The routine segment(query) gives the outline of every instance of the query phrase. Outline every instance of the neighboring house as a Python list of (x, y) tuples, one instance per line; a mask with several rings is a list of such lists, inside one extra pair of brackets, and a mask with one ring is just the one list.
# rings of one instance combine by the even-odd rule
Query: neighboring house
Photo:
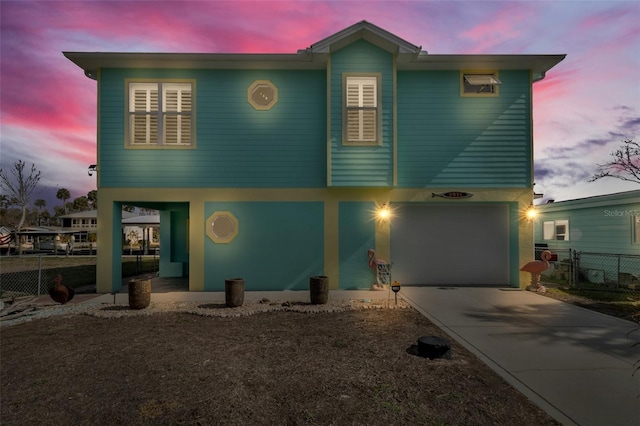
[(141, 215), (127, 218), (122, 220), (124, 240), (127, 244), (132, 245), (132, 244), (140, 246), (145, 253), (149, 254), (149, 248), (158, 248), (159, 242), (158, 237), (159, 235), (160, 215)]
[(640, 255), (640, 190), (631, 191), (557, 202), (552, 202), (536, 206), (537, 214), (534, 227), (535, 243), (545, 243), (554, 248), (565, 249), (570, 248), (581, 251), (600, 253)]
[[(566, 55), (434, 55), (364, 20), (293, 54), (220, 54), (67, 52), (63, 53), (97, 83), (98, 99), (97, 183), (100, 202), (97, 275), (98, 293), (121, 287), (121, 205), (134, 205), (160, 210), (160, 277), (189, 276), (189, 291), (222, 291), (226, 277), (244, 277), (247, 290), (307, 289), (311, 275), (328, 275), (331, 288), (369, 288), (374, 280), (366, 251), (376, 249), (378, 259), (393, 262), (392, 278), (406, 284), (495, 285), (526, 286), (529, 277), (518, 268), (533, 258), (533, 226), (522, 216), (533, 200), (532, 86)], [(385, 219), (375, 215), (385, 207), (394, 213)]]
[[(97, 224), (98, 210), (89, 210), (61, 216), (62, 222), (62, 230), (66, 232), (73, 232), (74, 242), (76, 246), (81, 246), (89, 241), (89, 233), (96, 233), (98, 228)], [(159, 228), (159, 215), (145, 215), (139, 216), (132, 212), (122, 211), (122, 225), (123, 241), (126, 242), (128, 234), (135, 234), (140, 236), (136, 240), (145, 240), (157, 244), (154, 238), (154, 230)]]
[(59, 216), (62, 221), (62, 227), (69, 230), (78, 230), (76, 231), (88, 230), (92, 232), (97, 229), (97, 210), (89, 210), (85, 211)]
[[(630, 274), (634, 277), (640, 277), (640, 258), (633, 260), (632, 256), (640, 256), (640, 190), (624, 192), (544, 204), (536, 206), (537, 214), (534, 224), (534, 236), (536, 244), (546, 244), (558, 257), (559, 261), (569, 261), (569, 249), (584, 253), (580, 258), (580, 268), (585, 278), (592, 282), (617, 281), (619, 274)], [(608, 255), (625, 255), (620, 258)]]
[(67, 240), (71, 237), (72, 232), (63, 230), (57, 227), (33, 226), (35, 227), (25, 227), (15, 233), (21, 242), (21, 248), (11, 248), (16, 252), (20, 250), (28, 252), (37, 251), (56, 252), (66, 252), (67, 248), (67, 243), (61, 239)]

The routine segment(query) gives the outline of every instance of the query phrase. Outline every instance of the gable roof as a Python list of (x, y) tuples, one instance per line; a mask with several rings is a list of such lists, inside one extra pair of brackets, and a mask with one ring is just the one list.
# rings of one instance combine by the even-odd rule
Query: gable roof
[(414, 45), (391, 33), (373, 24), (363, 20), (332, 35), (311, 45), (306, 51), (316, 54), (321, 53), (329, 53), (340, 49), (358, 40), (363, 39), (383, 49), (395, 54), (408, 54), (415, 55), (427, 52), (422, 52), (421, 47)]
[(367, 21), (361, 21), (300, 50), (294, 54), (239, 54), (217, 53), (151, 53), (85, 52), (63, 52), (64, 56), (84, 70), (87, 77), (97, 79), (98, 70), (102, 68), (222, 69), (285, 69), (289, 70), (310, 69), (326, 69), (330, 54), (358, 40), (364, 40), (396, 55), (397, 70), (457, 70), (474, 69), (531, 70), (534, 81), (542, 80), (546, 72), (565, 58), (566, 54), (540, 55), (431, 55), (417, 46)]

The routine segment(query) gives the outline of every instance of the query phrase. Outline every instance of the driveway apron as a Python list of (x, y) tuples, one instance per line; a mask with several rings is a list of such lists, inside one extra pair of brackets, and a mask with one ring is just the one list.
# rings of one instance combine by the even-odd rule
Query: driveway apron
[(640, 426), (640, 370), (633, 377), (634, 365), (640, 358), (640, 344), (633, 347), (634, 343), (640, 341), (640, 332), (636, 324), (565, 303), (534, 293), (511, 288), (435, 287), (402, 286), (400, 295), (445, 332), (476, 355), (535, 403), (564, 425), (625, 426)]

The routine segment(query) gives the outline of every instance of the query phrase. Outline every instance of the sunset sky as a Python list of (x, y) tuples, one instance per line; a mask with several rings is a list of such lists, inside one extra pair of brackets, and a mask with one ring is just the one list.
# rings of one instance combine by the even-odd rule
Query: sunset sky
[(95, 177), (87, 176), (87, 166), (96, 162), (96, 82), (85, 77), (83, 71), (64, 57), (62, 51), (238, 53), (293, 53), (364, 19), (434, 54), (567, 54), (567, 58), (548, 73), (546, 79), (534, 85), (535, 191), (557, 201), (635, 189), (639, 185), (611, 179), (588, 183), (597, 163), (605, 162), (625, 138), (640, 139), (640, 2), (632, 1), (184, 1), (0, 1), (1, 29), (0, 60), (0, 159), (4, 169), (19, 159), (35, 164), (42, 174), (38, 198), (45, 198), (49, 209), (61, 203), (54, 198), (57, 188), (68, 188), (73, 199), (96, 188)]

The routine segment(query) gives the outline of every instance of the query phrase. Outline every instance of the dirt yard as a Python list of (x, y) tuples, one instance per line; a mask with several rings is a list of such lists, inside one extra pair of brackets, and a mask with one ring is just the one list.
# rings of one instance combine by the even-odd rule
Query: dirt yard
[[(447, 337), (415, 310), (409, 309), (365, 309), (328, 313), (269, 312), (239, 317), (215, 317), (171, 312), (113, 318), (102, 318), (85, 314), (58, 316), (1, 328), (1, 421), (3, 425), (174, 424), (203, 425), (298, 425), (309, 424), (370, 425), (409, 424), (432, 425), (471, 425), (558, 424), (462, 347), (452, 340), (452, 359), (430, 360), (411, 354), (418, 337), (428, 335)], [(225, 309), (217, 305), (209, 309)]]

